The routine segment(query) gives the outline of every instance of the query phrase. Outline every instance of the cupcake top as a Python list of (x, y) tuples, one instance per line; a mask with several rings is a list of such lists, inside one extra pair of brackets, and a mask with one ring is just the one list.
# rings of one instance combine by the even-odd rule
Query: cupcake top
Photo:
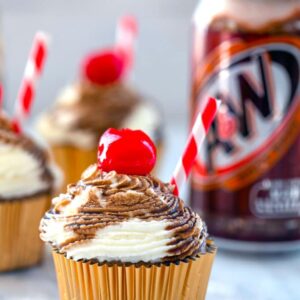
[(50, 162), (49, 158), (46, 152), (28, 137), (21, 133), (16, 133), (13, 128), (10, 120), (1, 111), (0, 116), (0, 200), (9, 200), (30, 197), (38, 195), (42, 193), (50, 193), (54, 187), (56, 180), (55, 174), (58, 173)]
[(41, 238), (52, 245), (56, 249), (68, 257), (76, 260), (85, 259), (95, 259), (101, 262), (106, 261), (135, 262), (158, 262), (179, 260), (197, 254), (205, 246), (206, 228), (198, 215), (189, 208), (185, 206), (182, 200), (173, 194), (173, 187), (150, 175), (143, 176), (119, 174), (114, 171), (106, 172), (98, 169), (96, 165), (92, 165), (83, 174), (81, 180), (68, 186), (67, 193), (53, 199), (54, 208), (47, 212), (41, 223)]
[(38, 123), (38, 130), (51, 144), (68, 145), (89, 149), (96, 147), (101, 133), (103, 133), (109, 127), (120, 128), (143, 129), (155, 142), (159, 142), (161, 137), (161, 115), (153, 105), (137, 92), (125, 83), (125, 79), (126, 69), (122, 53), (116, 50), (111, 51), (102, 51), (90, 54), (84, 58), (81, 70), (81, 79), (76, 83), (65, 88), (50, 111), (42, 115)]
[(87, 81), (83, 81), (66, 88), (59, 96), (53, 108), (48, 112), (42, 115), (38, 123), (38, 130), (50, 143), (62, 145), (72, 145), (77, 147), (90, 149), (96, 147), (101, 133), (110, 127), (120, 128), (125, 127), (134, 129), (141, 128), (151, 136), (157, 142), (160, 137), (160, 124), (161, 122), (159, 113), (149, 101), (144, 101), (141, 96), (127, 85), (121, 82), (107, 85), (98, 85)]
[[(149, 174), (155, 162), (155, 152), (154, 145), (147, 136), (139, 131), (122, 131), (110, 130), (101, 137), (99, 148), (99, 163), (91, 166), (83, 173), (81, 178), (77, 183), (69, 185), (66, 193), (53, 199), (53, 208), (47, 212), (41, 222), (40, 228), (42, 240), (51, 244), (55, 250), (75, 260), (96, 260), (100, 262), (112, 262), (135, 263), (140, 262), (151, 263), (181, 260), (206, 250), (206, 227), (198, 215), (185, 205), (181, 199), (173, 194), (173, 186), (163, 182)], [(124, 147), (129, 143), (129, 148)], [(130, 150), (128, 155), (126, 150)]]

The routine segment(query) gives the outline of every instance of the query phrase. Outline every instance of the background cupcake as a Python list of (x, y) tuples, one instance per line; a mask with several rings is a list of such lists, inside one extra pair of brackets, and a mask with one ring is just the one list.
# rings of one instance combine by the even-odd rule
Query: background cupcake
[[(150, 135), (159, 148), (162, 142), (162, 121), (161, 116), (155, 105), (134, 89), (128, 85), (126, 78), (132, 65), (133, 55), (133, 44), (136, 33), (136, 26), (134, 18), (125, 17), (120, 22), (118, 33), (119, 38), (115, 47), (90, 54), (83, 60), (80, 80), (64, 89), (51, 109), (40, 118), (38, 124), (38, 130), (51, 146), (56, 160), (65, 172), (65, 182), (69, 183), (77, 180), (87, 165), (94, 163), (97, 151), (97, 145), (100, 135), (109, 127), (121, 128), (126, 127), (133, 129), (141, 128)], [(127, 37), (125, 42), (123, 36)]]
[[(208, 240), (206, 226), (197, 214), (183, 204), (181, 199), (173, 194), (173, 186), (162, 182), (149, 174), (155, 163), (155, 147), (149, 138), (142, 131), (121, 130), (109, 130), (102, 136), (99, 147), (99, 165), (94, 164), (85, 171), (77, 183), (68, 186), (67, 192), (53, 199), (53, 207), (42, 219), (40, 227), (42, 239), (52, 245), (53, 253), (61, 299), (167, 299), (204, 299), (215, 250), (212, 242)], [(122, 145), (123, 151), (119, 151)]]
[(0, 116), (0, 271), (4, 271), (31, 266), (39, 262), (42, 257), (42, 244), (39, 239), (38, 226), (40, 218), (49, 207), (53, 190), (55, 186), (58, 173), (44, 149), (40, 147), (28, 137), (21, 133), (17, 133), (14, 131), (10, 121), (1, 111)]

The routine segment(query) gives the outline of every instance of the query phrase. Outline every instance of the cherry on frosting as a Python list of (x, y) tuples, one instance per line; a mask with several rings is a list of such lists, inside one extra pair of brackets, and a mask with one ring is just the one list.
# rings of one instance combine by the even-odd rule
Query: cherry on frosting
[(95, 84), (101, 85), (105, 85), (113, 83), (121, 79), (124, 73), (125, 69), (125, 63), (123, 55), (117, 51), (110, 49), (112, 50), (107, 50), (93, 53), (85, 57), (82, 66), (82, 73), (84, 78)]
[(156, 161), (156, 149), (154, 144), (150, 138), (143, 131), (139, 130), (123, 129), (119, 130), (111, 128), (106, 130), (100, 139), (98, 151), (98, 167), (106, 172), (115, 171), (122, 174), (137, 175), (145, 175), (150, 173), (154, 166)]

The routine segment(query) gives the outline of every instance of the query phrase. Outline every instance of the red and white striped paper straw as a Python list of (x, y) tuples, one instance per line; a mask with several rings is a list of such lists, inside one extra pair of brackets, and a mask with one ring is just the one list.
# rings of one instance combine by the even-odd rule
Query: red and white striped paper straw
[(218, 109), (222, 101), (217, 100), (211, 97), (206, 100), (206, 101), (199, 112), (196, 118), (190, 134), (184, 151), (176, 166), (174, 173), (171, 179), (171, 183), (175, 186), (174, 192), (175, 196), (179, 194), (180, 188), (184, 182), (186, 182), (196, 158), (200, 148), (206, 136), (212, 122), (216, 115)]
[(116, 48), (121, 52), (125, 59), (127, 72), (129, 71), (133, 64), (134, 56), (134, 51), (136, 39), (138, 31), (138, 25), (135, 17), (130, 15), (126, 15), (126, 16), (121, 17), (118, 23), (116, 34)]
[(47, 55), (48, 49), (48, 43), (49, 39), (48, 35), (43, 32), (37, 32), (34, 38), (33, 43), (27, 62), (25, 69), (24, 76), (21, 83), (15, 106), (15, 115), (13, 119), (13, 123), (14, 127), (17, 132), (21, 131), (23, 122), (29, 116), (35, 95), (37, 81), (41, 75)]

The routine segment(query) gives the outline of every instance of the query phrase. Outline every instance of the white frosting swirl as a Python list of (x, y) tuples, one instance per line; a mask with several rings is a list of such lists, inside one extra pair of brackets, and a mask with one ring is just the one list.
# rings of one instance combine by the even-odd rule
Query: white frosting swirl
[(48, 156), (44, 149), (39, 146), (29, 138), (22, 133), (18, 134), (12, 129), (11, 122), (2, 112), (0, 115), (0, 200), (9, 200), (20, 199), (26, 197), (34, 196), (40, 193), (49, 193), (58, 188), (61, 182), (61, 173)]
[(12, 198), (14, 197), (32, 195), (42, 190), (47, 189), (48, 183), (42, 179), (41, 168), (38, 161), (29, 153), (23, 149), (14, 145), (7, 144), (3, 145), (0, 145), (0, 198)]
[(100, 262), (107, 261), (117, 261), (134, 263), (139, 262), (158, 262), (182, 259), (197, 253), (204, 244), (207, 236), (206, 228), (199, 216), (189, 208), (185, 206), (182, 200), (172, 194), (172, 187), (151, 176), (143, 176), (119, 174), (115, 172), (105, 172), (98, 169), (97, 165), (93, 165), (83, 173), (81, 180), (74, 184), (68, 186), (68, 192), (53, 199), (53, 208), (47, 212), (40, 225), (41, 239), (51, 244), (53, 248), (75, 260), (86, 259), (95, 259)]
[[(156, 221), (144, 221), (136, 218), (117, 224), (108, 226), (97, 231), (94, 238), (83, 243), (71, 245), (66, 249), (66, 256), (75, 260), (86, 259), (96, 259), (100, 261), (119, 261), (135, 263), (140, 261), (149, 262), (159, 261), (163, 257), (168, 256), (168, 251), (172, 246), (168, 245), (172, 240), (172, 232), (165, 229), (169, 224), (164, 220)], [(65, 224), (63, 221), (59, 222), (50, 219), (44, 221), (46, 233), (42, 235), (43, 240), (47, 241), (51, 241), (59, 244), (74, 237), (73, 233), (64, 229)]]
[[(82, 149), (90, 149), (95, 147), (95, 138), (93, 133), (86, 130), (79, 130), (81, 129), (76, 130), (74, 129), (70, 130), (68, 126), (53, 126), (53, 122), (52, 122), (50, 117), (46, 114), (42, 114), (40, 118), (37, 123), (37, 128), (39, 132), (50, 144), (55, 145), (62, 145), (69, 144)], [(67, 120), (68, 116), (64, 116), (66, 117), (65, 121)]]
[[(37, 129), (47, 141), (54, 145), (63, 145), (67, 144), (84, 149), (91, 149), (97, 146), (99, 136), (95, 137), (95, 133), (88, 129), (73, 128), (74, 123), (76, 123), (77, 117), (70, 109), (69, 114), (67, 109), (65, 109), (63, 114), (56, 114), (54, 123), (51, 114), (42, 114), (37, 123)], [(120, 128), (140, 129), (146, 132), (151, 138), (155, 140), (157, 130), (160, 126), (161, 121), (159, 112), (157, 110), (152, 104), (145, 101), (142, 101), (134, 107), (133, 111), (128, 115), (120, 126)], [(75, 84), (66, 87), (59, 95), (57, 99), (57, 104), (66, 107), (74, 105), (74, 103), (78, 102), (80, 98), (80, 88)]]
[(129, 128), (133, 130), (137, 130), (137, 129), (141, 130), (145, 132), (154, 140), (155, 140), (155, 134), (160, 125), (161, 122), (159, 113), (157, 111), (154, 106), (150, 103), (146, 102), (143, 102), (137, 105), (137, 106), (125, 120), (121, 126), (119, 127), (124, 128)]

